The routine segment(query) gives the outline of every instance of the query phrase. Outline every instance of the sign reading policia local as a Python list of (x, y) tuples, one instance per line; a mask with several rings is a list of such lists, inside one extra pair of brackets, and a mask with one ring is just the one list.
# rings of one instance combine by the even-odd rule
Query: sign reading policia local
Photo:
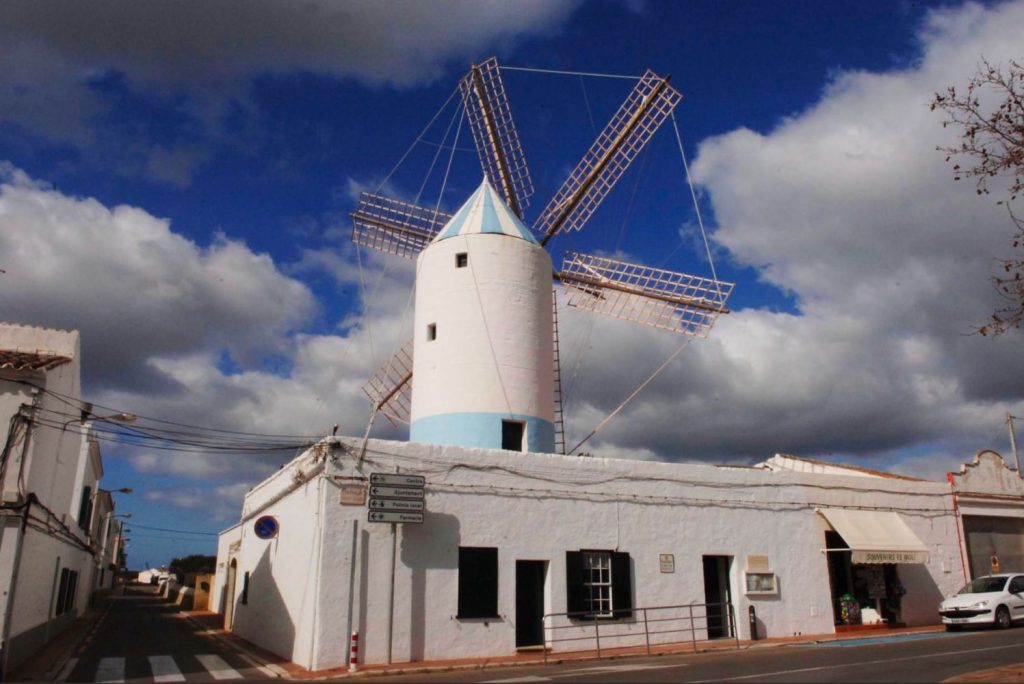
[(423, 522), (425, 478), (423, 476), (381, 473), (373, 473), (370, 477), (368, 522), (372, 522), (421, 524)]

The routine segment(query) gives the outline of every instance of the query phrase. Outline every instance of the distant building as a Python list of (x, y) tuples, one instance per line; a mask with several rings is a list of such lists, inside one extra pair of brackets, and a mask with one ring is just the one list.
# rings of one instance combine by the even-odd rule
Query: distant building
[(963, 539), (964, 569), (973, 577), (999, 572), (1015, 572), (1024, 570), (1024, 481), (1017, 470), (1008, 466), (999, 454), (990, 450), (982, 450), (958, 472), (948, 474), (948, 478), (953, 491), (954, 503)]
[(104, 545), (104, 535), (109, 535), (114, 502), (97, 486), (104, 473), (99, 446), (92, 431), (91, 414), (80, 409), (80, 352), (79, 333), (0, 323), (0, 442), (3, 446), (0, 479), (2, 498), (0, 538), (0, 628), (3, 672), (8, 672), (60, 632), (87, 607), (94, 589), (109, 586), (113, 548)]
[[(950, 485), (835, 465), (823, 473), (808, 460), (778, 456), (755, 468), (641, 462), (371, 440), (362, 458), (359, 440), (328, 438), (254, 488), (245, 498), (241, 522), (221, 534), (213, 605), (221, 607), (236, 635), (316, 671), (345, 664), (349, 628), (359, 630), (361, 656), (367, 663), (387, 660), (391, 543), (391, 524), (370, 522), (365, 496), (373, 493), (372, 473), (399, 474), (425, 478), (423, 523), (397, 525), (391, 658), (394, 662), (507, 655), (519, 649), (545, 647), (557, 652), (593, 648), (593, 626), (597, 620), (605, 647), (644, 644), (644, 620), (665, 619), (651, 643), (750, 636), (748, 609), (755, 609), (759, 637), (830, 633), (845, 629), (852, 603), (865, 613), (859, 620), (912, 625), (938, 624), (937, 603), (965, 582)], [(276, 535), (260, 539), (255, 524), (266, 515), (274, 518)]]

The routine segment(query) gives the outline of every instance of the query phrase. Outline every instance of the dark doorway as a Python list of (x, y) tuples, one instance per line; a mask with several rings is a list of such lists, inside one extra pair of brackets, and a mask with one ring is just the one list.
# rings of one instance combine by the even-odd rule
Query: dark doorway
[(731, 591), (729, 579), (729, 573), (732, 556), (703, 556), (703, 567), (708, 639), (732, 637), (732, 626), (730, 618)]
[(544, 613), (544, 590), (547, 567), (547, 561), (516, 560), (516, 648), (544, 647), (543, 617)]
[(849, 547), (839, 534), (833, 531), (825, 531), (825, 543), (834, 618), (834, 624), (838, 625), (847, 623), (851, 620), (849, 606), (844, 604), (843, 596), (852, 595), (854, 588), (852, 565), (852, 552), (839, 550)]

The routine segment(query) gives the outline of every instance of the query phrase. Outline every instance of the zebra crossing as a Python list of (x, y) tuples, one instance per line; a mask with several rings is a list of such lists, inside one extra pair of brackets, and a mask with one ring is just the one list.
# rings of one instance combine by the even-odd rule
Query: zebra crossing
[(213, 654), (193, 655), (163, 655), (116, 657), (104, 657), (97, 660), (87, 661), (74, 658), (67, 663), (58, 681), (91, 682), (109, 684), (121, 682), (155, 682), (220, 681), (241, 680), (250, 678), (263, 680), (276, 675), (262, 667), (246, 665), (231, 666), (222, 656)]

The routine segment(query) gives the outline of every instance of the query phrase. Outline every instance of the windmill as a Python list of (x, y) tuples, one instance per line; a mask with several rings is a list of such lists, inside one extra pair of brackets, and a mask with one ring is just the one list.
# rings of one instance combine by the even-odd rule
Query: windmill
[(732, 283), (574, 251), (565, 252), (560, 270), (555, 270), (545, 246), (556, 236), (581, 229), (682, 98), (668, 80), (648, 69), (530, 228), (523, 223), (534, 189), (495, 57), (474, 66), (459, 82), (459, 91), (483, 171), (483, 183), (454, 215), (364, 191), (352, 215), (354, 243), (417, 262), (414, 336), (363, 386), (375, 409), (395, 424), (410, 423), (410, 441), (543, 452), (564, 451), (561, 418), (555, 307), (551, 277), (567, 288), (568, 306), (686, 335), (706, 338), (731, 293)]

